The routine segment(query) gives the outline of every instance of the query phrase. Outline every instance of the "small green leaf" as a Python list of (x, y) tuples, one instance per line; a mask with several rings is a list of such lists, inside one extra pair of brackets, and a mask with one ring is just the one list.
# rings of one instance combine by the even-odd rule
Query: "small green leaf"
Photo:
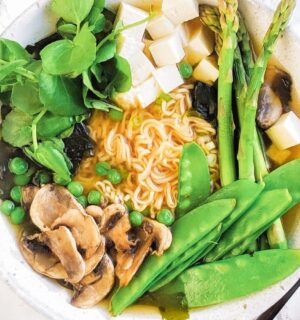
[(12, 94), (12, 102), (13, 106), (22, 111), (31, 115), (33, 115), (39, 113), (43, 107), (43, 105), (40, 100), (38, 84), (33, 82), (29, 80), (25, 80), (24, 84), (17, 84), (13, 87)]
[(105, 95), (99, 91), (94, 88), (91, 79), (91, 72), (89, 71), (84, 71), (82, 75), (83, 77), (83, 83), (90, 91), (99, 98), (102, 99), (106, 98), (106, 95)]
[(62, 23), (57, 27), (57, 31), (63, 36), (68, 35), (76, 35), (77, 31), (77, 29), (75, 25), (74, 24), (66, 23)]
[(9, 62), (17, 60), (24, 60), (28, 62), (29, 62), (30, 58), (29, 54), (28, 53), (21, 45), (14, 41), (7, 39), (0, 39), (0, 59)]
[(57, 16), (62, 17), (65, 21), (73, 23), (77, 25), (79, 25), (87, 16), (91, 10), (95, 0), (53, 0), (52, 5), (52, 9)]
[(6, 62), (2, 64), (0, 62), (0, 82), (2, 86), (2, 84), (4, 79), (12, 75), (16, 72), (17, 68), (23, 66), (27, 64), (27, 61), (25, 60), (13, 60), (15, 61), (7, 62)]
[(115, 55), (117, 51), (117, 41), (115, 40), (110, 40), (112, 41), (107, 41), (107, 42), (103, 44), (103, 46), (98, 49), (96, 55), (96, 63), (100, 63), (105, 62), (113, 58)]
[(42, 72), (40, 76), (40, 98), (42, 102), (47, 108), (51, 112), (54, 114), (64, 116), (74, 116), (83, 114), (85, 111), (84, 105), (81, 94), (81, 88), (75, 80), (60, 76), (53, 76), (46, 73)]
[(43, 68), (47, 73), (54, 75), (70, 75), (74, 77), (79, 75), (93, 64), (96, 56), (96, 39), (89, 29), (87, 24), (85, 24), (77, 36), (75, 37), (73, 41), (66, 39), (54, 42), (44, 48), (41, 53)]
[(3, 122), (2, 127), (2, 132), (3, 140), (11, 145), (19, 148), (28, 145), (32, 142), (32, 132), (31, 125), (33, 120), (32, 116), (29, 115), (19, 110), (12, 110), (6, 117)]
[(129, 91), (132, 86), (132, 82), (131, 69), (129, 64), (127, 60), (120, 56), (116, 55), (115, 57), (114, 70), (114, 75), (113, 79), (110, 84), (110, 87), (113, 87), (115, 91), (120, 92), (125, 92)]
[(91, 72), (96, 79), (98, 83), (101, 83), (102, 80), (103, 68), (100, 64), (93, 64), (90, 69)]

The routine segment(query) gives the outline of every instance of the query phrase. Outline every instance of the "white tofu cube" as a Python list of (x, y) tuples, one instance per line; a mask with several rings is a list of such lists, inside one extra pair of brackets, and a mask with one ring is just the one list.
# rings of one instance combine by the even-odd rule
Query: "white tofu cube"
[(142, 108), (146, 108), (147, 107), (151, 104), (156, 101), (156, 100), (159, 96), (161, 92), (161, 90), (158, 83), (153, 76), (147, 80), (137, 87), (135, 88), (136, 92), (137, 101)]
[(165, 15), (176, 25), (183, 23), (183, 22), (191, 20), (199, 16), (199, 5), (197, 0), (163, 0), (162, 5), (162, 10)]
[(144, 43), (126, 35), (121, 34), (121, 35), (118, 36), (117, 41), (117, 50), (118, 54), (126, 59), (132, 55), (137, 51), (143, 51), (145, 47), (145, 45)]
[[(141, 21), (149, 17), (149, 13), (133, 6), (125, 3), (121, 1), (116, 18), (116, 24), (120, 21), (122, 21), (124, 25), (125, 26)], [(132, 28), (130, 28), (122, 32), (122, 34), (134, 38), (138, 41), (142, 41), (146, 28), (147, 24), (147, 22), (144, 23)]]
[(175, 32), (176, 32), (178, 36), (181, 41), (184, 48), (188, 45), (189, 41), (189, 36), (186, 24), (181, 24), (177, 26)]
[(167, 65), (170, 65), (178, 63), (184, 58), (185, 54), (182, 44), (178, 36), (174, 32), (173, 34), (162, 39), (154, 41), (149, 47), (149, 49), (157, 66), (160, 67)]
[(295, 113), (291, 111), (282, 115), (278, 121), (269, 129), (266, 132), (269, 137), (278, 149), (282, 150), (287, 149), (296, 145), (300, 144), (300, 120)]
[(160, 87), (164, 93), (168, 93), (172, 91), (184, 83), (184, 81), (176, 65), (169, 65), (156, 69), (153, 73), (153, 74)]
[(173, 31), (174, 33), (175, 28), (174, 24), (164, 15), (160, 14), (154, 18), (150, 21), (149, 22), (147, 26), (147, 30), (149, 33), (152, 39), (155, 40), (159, 39), (171, 34)]
[(219, 75), (219, 71), (218, 66), (217, 59), (215, 56), (211, 56), (203, 59), (201, 61), (194, 70), (193, 73), (193, 77), (197, 80), (208, 84), (211, 85), (218, 79)]
[(192, 33), (188, 44), (185, 49), (188, 62), (194, 65), (200, 62), (202, 59), (211, 55), (214, 49), (215, 42), (214, 33), (205, 26), (198, 20), (194, 25), (198, 26)]
[(136, 108), (138, 104), (136, 95), (136, 91), (135, 88), (132, 87), (128, 92), (120, 93), (116, 94), (113, 98), (113, 101), (120, 107), (125, 110), (131, 109), (132, 108)]

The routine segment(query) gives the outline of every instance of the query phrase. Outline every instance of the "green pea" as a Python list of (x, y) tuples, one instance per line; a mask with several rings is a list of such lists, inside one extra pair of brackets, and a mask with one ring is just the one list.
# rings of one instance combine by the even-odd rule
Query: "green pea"
[(110, 108), (109, 114), (109, 118), (114, 121), (122, 121), (123, 117), (123, 115), (124, 115), (122, 111), (111, 109)]
[(53, 179), (55, 183), (59, 185), (66, 186), (71, 182), (69, 181), (68, 181), (62, 178), (56, 174), (54, 174)]
[(49, 173), (45, 171), (41, 171), (40, 173), (39, 171), (38, 178), (39, 184), (42, 185), (49, 183), (51, 180), (50, 174)]
[(140, 226), (143, 222), (144, 217), (141, 212), (136, 211), (132, 211), (129, 215), (129, 218), (132, 225), (138, 227), (136, 226)]
[(0, 211), (5, 214), (5, 215), (10, 216), (15, 207), (15, 205), (12, 201), (8, 200), (4, 200), (0, 206)]
[(100, 162), (96, 164), (96, 174), (100, 176), (107, 176), (108, 173), (111, 168), (111, 165), (107, 162)]
[(100, 205), (101, 201), (101, 193), (99, 191), (93, 190), (89, 192), (87, 199), (89, 204), (94, 205)]
[(109, 170), (107, 177), (110, 182), (115, 185), (121, 183), (122, 181), (122, 176), (120, 172), (116, 169), (113, 169)]
[(21, 186), (16, 186), (12, 188), (10, 192), (10, 196), (14, 202), (19, 203), (21, 202), (21, 196), (22, 198), (21, 194), (22, 196)]
[(20, 175), (15, 175), (13, 179), (15, 185), (20, 186), (24, 186), (28, 184), (30, 182), (31, 178), (31, 177), (26, 174), (22, 174)]
[(161, 223), (168, 226), (172, 225), (175, 219), (175, 217), (172, 211), (168, 209), (161, 209), (157, 216), (157, 220)]
[(16, 207), (12, 212), (10, 218), (12, 223), (16, 225), (22, 224), (24, 222), (26, 214), (24, 209), (20, 207)]
[(10, 172), (15, 174), (18, 175), (24, 174), (27, 172), (28, 168), (28, 163), (23, 159), (19, 157), (16, 157), (9, 161), (9, 165), (8, 165)]
[(184, 79), (187, 79), (191, 77), (193, 73), (193, 69), (191, 65), (187, 63), (183, 63), (179, 65), (179, 70), (181, 74)]
[(75, 197), (77, 197), (81, 196), (84, 190), (84, 189), (81, 183), (76, 181), (73, 181), (68, 184), (67, 188), (71, 194), (72, 193)]
[(86, 196), (84, 195), (80, 195), (82, 196), (77, 197), (77, 201), (82, 205), (82, 207), (86, 208), (88, 204), (88, 201)]

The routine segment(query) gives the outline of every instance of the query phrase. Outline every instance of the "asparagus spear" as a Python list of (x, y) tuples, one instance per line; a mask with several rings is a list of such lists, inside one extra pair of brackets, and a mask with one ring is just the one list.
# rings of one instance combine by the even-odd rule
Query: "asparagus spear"
[(224, 186), (230, 184), (236, 179), (235, 164), (234, 139), (233, 119), (232, 110), (232, 96), (233, 74), (233, 70), (234, 52), (237, 45), (237, 37), (236, 33), (238, 29), (238, 18), (237, 16), (238, 0), (219, 0), (220, 22), (222, 31), (221, 31), (223, 42), (219, 57), (219, 70), (218, 93), (218, 118), (219, 132), (218, 136), (219, 146), (220, 172), (221, 184)]
[(255, 121), (260, 88), (264, 80), (264, 75), (270, 58), (279, 35), (283, 32), (288, 22), (290, 16), (295, 6), (295, 0), (282, 0), (277, 9), (274, 15), (272, 23), (265, 37), (262, 50), (253, 68), (250, 78), (249, 86), (245, 100), (245, 107), (243, 117), (243, 124), (241, 127), (241, 133), (238, 156), (239, 162), (239, 175), (241, 179), (249, 179), (254, 180), (254, 165), (253, 161), (254, 153), (254, 142), (253, 144), (256, 121)]

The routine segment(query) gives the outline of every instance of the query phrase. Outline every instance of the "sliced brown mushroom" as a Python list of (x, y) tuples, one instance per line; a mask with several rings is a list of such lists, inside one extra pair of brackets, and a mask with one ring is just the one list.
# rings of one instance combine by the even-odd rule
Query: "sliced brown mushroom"
[(100, 206), (92, 205), (91, 205), (86, 208), (86, 213), (94, 218), (97, 223), (100, 224), (104, 213), (102, 208)]
[(55, 230), (47, 231), (41, 234), (40, 239), (49, 247), (53, 254), (57, 256), (65, 270), (68, 276), (65, 280), (71, 283), (78, 283), (84, 277), (85, 273), (85, 264), (83, 259), (77, 249), (75, 240), (72, 235), (71, 231), (66, 227), (62, 226)]
[(28, 264), (37, 272), (54, 279), (66, 279), (68, 276), (58, 257), (54, 255), (47, 245), (41, 241), (40, 233), (35, 235), (22, 238), (20, 242), (20, 250)]
[(99, 265), (96, 269), (94, 275), (88, 275), (83, 281), (84, 285), (80, 288), (76, 290), (75, 294), (72, 300), (73, 305), (79, 308), (88, 308), (92, 307), (97, 304), (106, 297), (113, 287), (114, 283), (114, 267), (112, 262), (108, 255), (105, 254)]
[(34, 198), (36, 194), (39, 190), (39, 188), (35, 186), (24, 186), (26, 187), (22, 187), (22, 198), (21, 196), (22, 201), (22, 205), (26, 211), (29, 211), (30, 208)]
[(167, 227), (160, 223), (150, 219), (145, 218), (143, 223), (138, 232), (137, 236), (138, 242), (136, 247), (130, 249), (124, 252), (119, 252), (117, 255), (117, 259), (116, 274), (119, 279), (119, 283), (120, 287), (126, 286), (131, 280), (135, 274), (138, 270), (151, 248), (154, 243), (155, 249), (154, 253), (158, 255), (162, 255), (170, 246), (172, 241), (172, 236), (171, 232)]
[(106, 243), (105, 239), (102, 235), (101, 237), (101, 242), (99, 246), (93, 256), (88, 259), (85, 260), (86, 268), (86, 270), (85, 275), (86, 275), (92, 272), (100, 262), (103, 257), (105, 253), (105, 249)]
[(268, 84), (264, 84), (260, 90), (257, 117), (257, 122), (260, 127), (265, 130), (269, 128), (278, 121), (283, 112), (282, 103), (280, 99), (273, 90)]
[(100, 229), (102, 234), (104, 234), (107, 238), (113, 242), (117, 251), (122, 251), (129, 250), (135, 243), (128, 239), (128, 233), (131, 228), (131, 226), (127, 212), (125, 207), (121, 205), (117, 204), (113, 204), (104, 209)]
[(77, 209), (70, 209), (61, 216), (57, 218), (51, 226), (51, 229), (54, 229), (61, 225), (69, 228), (75, 240), (77, 245), (80, 249), (80, 251), (85, 259), (91, 258), (95, 253), (99, 246), (101, 242), (101, 237), (99, 229), (94, 219), (90, 216)]

